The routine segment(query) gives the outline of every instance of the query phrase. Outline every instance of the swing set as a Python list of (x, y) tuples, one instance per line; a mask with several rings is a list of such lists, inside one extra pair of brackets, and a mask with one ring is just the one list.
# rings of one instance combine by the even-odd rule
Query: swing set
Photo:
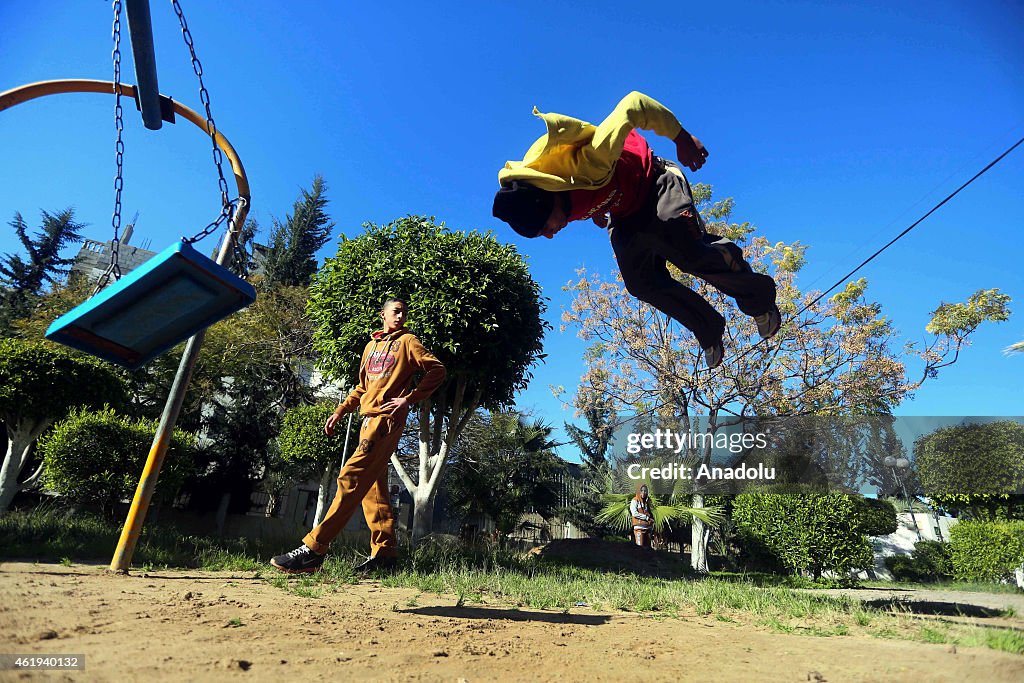
[[(205, 116), (159, 93), (148, 0), (125, 0), (138, 86), (120, 83), (121, 0), (113, 0), (114, 81), (73, 79), (38, 82), (0, 93), (0, 111), (40, 97), (69, 93), (109, 93), (115, 95), (116, 151), (115, 205), (112, 220), (111, 261), (96, 285), (93, 296), (52, 323), (45, 337), (130, 369), (136, 369), (181, 342), (188, 340), (110, 569), (124, 573), (128, 569), (181, 405), (207, 327), (255, 301), (255, 288), (228, 269), (233, 256), (240, 252), (238, 237), (250, 204), (249, 186), (240, 158), (224, 135), (216, 127), (192, 38), (178, 0), (172, 0), (200, 87)], [(118, 264), (123, 155), (123, 127), (122, 96), (134, 99), (147, 129), (158, 130), (164, 121), (174, 123), (177, 114), (205, 131), (211, 139), (222, 204), (218, 217), (191, 238), (184, 237), (123, 278)], [(227, 230), (215, 262), (198, 252), (192, 245), (227, 223)], [(230, 200), (222, 163), (225, 155), (231, 166), (239, 195)]]

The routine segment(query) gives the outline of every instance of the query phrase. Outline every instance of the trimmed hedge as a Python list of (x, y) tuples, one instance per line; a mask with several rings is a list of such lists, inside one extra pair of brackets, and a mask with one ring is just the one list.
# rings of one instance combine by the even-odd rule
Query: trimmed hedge
[(921, 540), (916, 545), (911, 555), (896, 555), (885, 558), (885, 564), (896, 581), (925, 582), (932, 582), (950, 579), (953, 575), (952, 557), (950, 544), (935, 541)]
[(854, 571), (873, 567), (873, 552), (866, 535), (866, 528), (875, 533), (890, 526), (887, 517), (890, 513), (895, 524), (895, 509), (890, 506), (866, 504), (863, 498), (839, 493), (815, 494), (779, 494), (762, 491), (752, 491), (737, 495), (733, 509), (733, 518), (739, 526), (745, 544), (764, 549), (773, 554), (784, 567), (794, 572), (809, 572), (818, 579), (825, 570), (846, 577)]
[(996, 582), (1011, 579), (1015, 570), (1024, 563), (1024, 521), (961, 521), (950, 529), (953, 574), (959, 580)]
[[(133, 496), (144, 467), (157, 426), (155, 421), (133, 421), (107, 408), (97, 412), (78, 410), (59, 423), (39, 441), (39, 451), (44, 459), (43, 484), (74, 503), (95, 503), (108, 510), (113, 503)], [(175, 430), (162, 467), (153, 500), (166, 500), (172, 498), (195, 466), (195, 438), (191, 433)]]

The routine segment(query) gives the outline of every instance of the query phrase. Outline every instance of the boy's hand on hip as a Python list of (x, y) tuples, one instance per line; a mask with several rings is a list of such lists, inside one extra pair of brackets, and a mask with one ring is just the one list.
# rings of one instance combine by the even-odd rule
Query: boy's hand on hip
[(409, 401), (405, 398), (401, 397), (397, 397), (391, 399), (380, 407), (381, 409), (388, 412), (389, 414), (393, 415), (403, 408), (409, 405)]
[(675, 139), (678, 161), (693, 171), (700, 169), (708, 155), (708, 152), (700, 141), (683, 129)]

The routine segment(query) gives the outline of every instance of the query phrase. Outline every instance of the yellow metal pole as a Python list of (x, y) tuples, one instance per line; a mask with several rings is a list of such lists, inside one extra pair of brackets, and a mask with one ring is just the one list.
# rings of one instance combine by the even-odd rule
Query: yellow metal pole
[[(110, 567), (112, 571), (127, 572), (131, 561), (184, 397), (205, 334), (203, 330), (188, 341), (138, 485)], [(38, 82), (0, 93), (0, 111), (37, 98), (50, 95), (85, 92), (114, 94), (116, 86), (123, 96), (135, 97), (135, 88), (131, 85), (95, 80), (73, 79)], [(217, 264), (226, 265), (230, 261), (235, 240), (244, 225), (250, 201), (248, 181), (239, 157), (224, 135), (218, 129), (215, 139), (218, 146), (230, 161), (241, 201), (233, 217), (217, 258)], [(177, 102), (172, 101), (174, 111), (210, 134), (206, 120), (195, 111)]]

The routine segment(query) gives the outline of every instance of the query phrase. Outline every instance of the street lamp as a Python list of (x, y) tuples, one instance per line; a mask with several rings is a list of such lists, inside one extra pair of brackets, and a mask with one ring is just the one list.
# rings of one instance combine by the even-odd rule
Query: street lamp
[(883, 461), (884, 465), (890, 467), (894, 476), (902, 491), (906, 509), (910, 516), (916, 534), (919, 541), (921, 540), (921, 535), (905, 485), (903, 478), (899, 474), (898, 470), (905, 471), (909, 468), (910, 463), (908, 459), (903, 457), (897, 458), (890, 456), (886, 456)]

